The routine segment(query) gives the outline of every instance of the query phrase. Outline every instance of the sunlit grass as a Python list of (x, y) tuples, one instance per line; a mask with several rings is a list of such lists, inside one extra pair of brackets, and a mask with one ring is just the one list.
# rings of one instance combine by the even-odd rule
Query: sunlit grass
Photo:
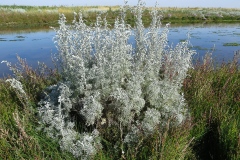
[[(83, 17), (88, 24), (94, 23), (96, 19), (96, 14), (102, 14), (103, 17), (106, 16), (108, 17), (110, 23), (113, 23), (119, 12), (120, 6), (21, 6), (11, 5), (13, 6), (2, 5), (0, 8), (0, 16), (1, 14), (0, 23), (0, 27), (3, 28), (11, 27), (38, 26), (45, 26), (47, 25), (56, 26), (59, 18), (59, 13), (64, 13), (70, 24), (73, 18), (73, 12), (83, 12)], [(234, 22), (238, 22), (240, 17), (240, 13), (238, 8), (233, 9), (225, 8), (179, 8), (173, 7), (163, 8), (159, 7), (158, 10), (161, 10), (162, 22), (181, 23), (188, 23), (211, 22), (227, 22), (229, 23)], [(144, 11), (143, 19), (144, 25), (149, 25), (151, 17), (149, 13)], [(132, 13), (129, 12), (126, 18), (128, 23), (130, 23), (134, 21)], [(152, 7), (145, 7), (146, 10), (152, 10)]]
[(192, 114), (193, 121), (196, 125), (194, 126), (191, 134), (196, 138), (193, 148), (201, 159), (217, 159), (240, 159), (240, 139), (239, 135), (240, 131), (240, 117), (239, 119), (240, 111), (239, 109), (240, 105), (240, 71), (235, 59), (233, 62), (228, 63), (224, 63), (217, 67), (213, 67), (213, 64), (209, 61), (205, 61), (205, 64), (198, 65), (193, 69), (189, 71), (190, 76), (185, 79), (184, 87), (183, 87), (186, 99)]

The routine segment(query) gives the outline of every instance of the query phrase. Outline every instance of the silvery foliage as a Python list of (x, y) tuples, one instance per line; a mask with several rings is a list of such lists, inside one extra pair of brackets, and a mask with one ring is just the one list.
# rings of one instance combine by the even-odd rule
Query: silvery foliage
[(70, 97), (72, 93), (70, 89), (67, 84), (62, 83), (57, 84), (59, 85), (54, 85), (47, 88), (46, 92), (49, 93), (39, 103), (40, 107), (39, 110), (39, 114), (42, 120), (41, 123), (49, 125), (48, 127), (44, 127), (44, 131), (48, 134), (49, 137), (54, 138), (58, 138), (60, 146), (63, 150), (71, 151), (70, 152), (77, 157), (81, 156), (83, 160), (86, 159), (90, 156), (95, 154), (97, 152), (97, 148), (100, 148), (101, 146), (98, 136), (99, 134), (96, 129), (89, 133), (79, 133), (74, 129), (75, 125), (71, 120), (69, 116), (69, 113), (72, 108), (72, 103)]
[[(15, 78), (15, 79), (19, 81), (22, 77), (22, 71), (17, 67), (12, 65), (11, 62), (9, 62), (5, 60), (4, 60), (0, 63), (6, 63), (6, 64), (12, 72)], [(17, 54), (17, 58), (19, 59), (20, 58)]]
[[(145, 29), (142, 22), (143, 6), (143, 2), (139, 0), (138, 6), (131, 8), (136, 20), (134, 29), (124, 21), (127, 8), (129, 7), (126, 5), (120, 9), (122, 10), (120, 17), (116, 19), (113, 28), (109, 28), (106, 20), (98, 16), (94, 26), (86, 26), (80, 12), (77, 19), (77, 13), (72, 25), (67, 25), (65, 16), (61, 15), (59, 20), (60, 28), (56, 29), (55, 41), (59, 52), (58, 59), (61, 65), (63, 80), (64, 81), (48, 88), (46, 97), (41, 100), (39, 112), (42, 120), (42, 124), (46, 124), (45, 131), (52, 137), (59, 137), (60, 141), (61, 147), (71, 152), (77, 157), (87, 157), (96, 153), (101, 148), (99, 137), (101, 136), (97, 129), (101, 127), (100, 123), (106, 119), (106, 126), (114, 125), (119, 127), (119, 131), (123, 132), (121, 139), (126, 143), (133, 143), (138, 140), (138, 134), (150, 135), (157, 127), (161, 128), (165, 126), (170, 118), (175, 120), (173, 125), (177, 125), (184, 121), (188, 114), (184, 100), (184, 96), (180, 92), (183, 80), (186, 77), (188, 68), (191, 67), (191, 57), (195, 52), (189, 49), (189, 41), (181, 42), (174, 47), (168, 45), (168, 25), (163, 30), (161, 27), (160, 18), (156, 10), (151, 10), (152, 18), (152, 22), (148, 29)], [(74, 130), (75, 124), (70, 117), (70, 110), (75, 110), (84, 118), (86, 126), (95, 127), (94, 131), (89, 133), (80, 133)], [(134, 44), (129, 43), (130, 37), (135, 39)]]
[[(29, 101), (28, 96), (24, 90), (24, 88), (21, 82), (22, 75), (22, 71), (19, 69), (17, 65), (13, 66), (10, 62), (4, 60), (0, 63), (6, 63), (6, 64), (13, 73), (13, 74), (15, 78), (12, 78), (6, 79), (6, 82), (10, 83), (10, 85), (14, 90), (17, 96), (23, 105), (26, 106), (31, 107), (29, 103)], [(18, 60), (21, 60), (19, 56), (17, 56)]]
[(21, 82), (14, 78), (10, 78), (12, 79), (7, 79), (6, 82), (9, 82), (12, 88), (14, 88), (19, 95), (22, 95), (22, 97), (26, 97), (26, 94), (24, 90)]

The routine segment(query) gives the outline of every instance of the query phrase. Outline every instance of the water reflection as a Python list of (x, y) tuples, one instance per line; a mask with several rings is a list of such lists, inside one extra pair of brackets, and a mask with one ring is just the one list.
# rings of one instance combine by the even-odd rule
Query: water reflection
[[(213, 57), (216, 61), (220, 62), (224, 60), (228, 61), (232, 59), (235, 51), (240, 50), (240, 24), (185, 24), (179, 25), (171, 24), (169, 31), (169, 45), (175, 45), (179, 42), (183, 41), (187, 39), (187, 34), (190, 34), (190, 41), (192, 45), (192, 49), (196, 50), (198, 54), (193, 58), (197, 59), (202, 57), (206, 54), (204, 53), (213, 51)], [(32, 30), (0, 31), (0, 62), (3, 60), (7, 60), (13, 64), (17, 62), (16, 53), (22, 58), (26, 58), (27, 62), (33, 67), (36, 67), (38, 61), (46, 63), (49, 66), (53, 66), (52, 63), (51, 55), (58, 52), (57, 51), (52, 39), (56, 33), (51, 29), (41, 29), (39, 30), (36, 29)], [(7, 68), (5, 64), (0, 64), (0, 77), (9, 73), (9, 69)], [(131, 39), (135, 39), (132, 36), (129, 42), (134, 43)], [(225, 44), (231, 44), (229, 45), (223, 45)]]
[[(43, 62), (50, 66), (53, 66), (52, 61), (51, 54), (56, 53), (57, 51), (52, 39), (55, 34), (56, 33), (52, 30), (47, 30), (23, 31), (11, 32), (7, 32), (0, 34), (0, 62), (3, 60), (7, 60), (13, 64), (17, 63), (17, 61), (16, 54), (17, 54), (22, 58), (26, 59), (29, 65), (30, 65), (34, 68), (38, 66), (37, 65), (38, 61)], [(9, 70), (6, 66), (6, 64), (0, 64), (0, 78), (4, 75), (9, 74)]]

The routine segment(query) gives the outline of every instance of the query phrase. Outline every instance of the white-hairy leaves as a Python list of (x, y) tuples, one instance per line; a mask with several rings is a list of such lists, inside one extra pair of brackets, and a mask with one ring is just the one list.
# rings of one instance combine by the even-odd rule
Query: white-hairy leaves
[[(70, 150), (74, 155), (84, 157), (84, 154), (90, 155), (96, 152), (98, 144), (97, 137), (92, 135), (92, 130), (77, 131), (75, 123), (83, 125), (82, 128), (88, 127), (102, 130), (99, 135), (107, 128), (100, 128), (103, 123), (105, 127), (113, 125), (121, 132), (121, 140), (128, 144), (138, 139), (137, 134), (149, 135), (157, 128), (164, 127), (169, 119), (175, 119), (175, 124), (179, 124), (187, 117), (187, 111), (183, 96), (180, 92), (183, 80), (186, 76), (188, 68), (191, 67), (191, 58), (194, 52), (189, 49), (189, 41), (178, 43), (176, 47), (168, 46), (168, 28), (161, 29), (160, 18), (156, 10), (151, 11), (152, 18), (152, 22), (148, 29), (145, 29), (142, 22), (143, 4), (140, 0), (138, 6), (133, 11), (136, 20), (134, 29), (124, 21), (126, 9), (123, 6), (121, 16), (116, 20), (112, 29), (108, 28), (107, 21), (98, 16), (94, 26), (88, 26), (84, 23), (81, 12), (77, 21), (77, 13), (72, 25), (66, 25), (66, 18), (61, 14), (59, 22), (60, 28), (56, 30), (55, 40), (59, 53), (59, 59), (62, 70), (63, 81), (57, 85), (50, 87), (47, 95), (41, 100), (39, 112), (42, 119), (42, 123), (48, 125), (44, 128), (52, 137), (56, 136), (60, 137), (61, 145), (62, 149), (67, 149), (69, 145), (73, 145)], [(74, 117), (80, 117), (80, 119), (70, 117), (74, 110)], [(92, 149), (94, 152), (87, 152)], [(134, 39), (132, 43), (128, 41)]]
[(94, 95), (89, 96), (85, 98), (84, 99), (84, 103), (83, 107), (81, 111), (81, 113), (86, 119), (86, 125), (93, 125), (96, 121), (96, 120), (101, 118), (103, 107), (101, 103), (99, 102), (100, 97), (98, 92), (97, 92), (95, 93), (94, 94)]
[(10, 85), (14, 90), (17, 96), (21, 102), (24, 107), (31, 107), (30, 103), (29, 102), (28, 96), (24, 90), (24, 88), (21, 82), (14, 78), (10, 78), (12, 79), (7, 79), (6, 82), (10, 83)]
[[(39, 110), (39, 114), (42, 120), (41, 123), (49, 127), (43, 127), (44, 131), (52, 138), (58, 138), (61, 148), (70, 152), (77, 157), (81, 156), (83, 160), (86, 159), (90, 156), (96, 154), (97, 150), (101, 148), (101, 146), (99, 138), (99, 134), (97, 130), (95, 130), (91, 133), (81, 133), (77, 132), (74, 128), (76, 127), (74, 121), (73, 123), (69, 114), (73, 106), (72, 102), (70, 98), (72, 93), (68, 87), (62, 83), (57, 84), (59, 85), (50, 86), (46, 91), (48, 92), (44, 99), (39, 102), (40, 107)], [(91, 119), (86, 121), (91, 123)], [(94, 116), (89, 115), (90, 118)], [(91, 114), (90, 112), (86, 114)], [(84, 112), (84, 109), (81, 111)], [(95, 110), (92, 112), (96, 112)]]
[(23, 91), (23, 87), (20, 81), (19, 81), (14, 78), (10, 79), (7, 79), (6, 82), (9, 82), (12, 88), (14, 88), (19, 94), (23, 94), (21, 95), (26, 97), (26, 94), (24, 90)]

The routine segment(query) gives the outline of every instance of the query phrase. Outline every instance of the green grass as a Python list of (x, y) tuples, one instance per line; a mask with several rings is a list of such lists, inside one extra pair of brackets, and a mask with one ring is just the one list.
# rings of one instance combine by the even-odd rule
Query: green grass
[(223, 46), (240, 46), (240, 44), (238, 43), (234, 43), (236, 42), (232, 43), (224, 43)]
[(10, 87), (9, 83), (5, 82), (3, 78), (0, 81), (0, 159), (75, 159), (71, 154), (64, 152), (60, 152), (58, 143), (55, 141), (49, 138), (43, 133), (37, 130), (38, 125), (38, 117), (36, 116), (37, 110), (37, 102), (43, 89), (47, 86), (55, 82), (58, 77), (55, 71), (46, 69), (47, 75), (43, 75), (36, 71), (31, 69), (25, 62), (25, 61), (19, 58), (22, 67), (23, 67), (24, 72), (20, 74), (22, 75), (21, 81), (24, 85), (24, 89), (27, 93), (29, 100), (30, 104), (27, 104), (21, 96), (15, 90)]
[[(107, 16), (109, 24), (113, 24), (116, 18), (119, 14), (119, 6), (87, 6), (75, 6), (71, 7), (61, 6), (18, 6), (14, 5), (10, 6), (2, 5), (0, 8), (0, 16), (1, 14), (0, 23), (0, 29), (16, 28), (56, 26), (58, 25), (59, 13), (65, 14), (69, 23), (73, 20), (73, 12), (77, 12), (81, 11), (83, 13), (83, 17), (87, 24), (91, 24), (95, 22), (96, 16), (97, 14), (101, 13), (102, 17)], [(158, 8), (162, 17), (162, 22), (165, 23), (171, 22), (172, 23), (199, 23), (206, 22), (211, 23), (213, 22), (236, 23), (240, 21), (239, 9), (212, 8)], [(150, 23), (151, 16), (148, 12), (153, 8), (146, 7), (142, 18), (145, 25), (148, 26)], [(134, 15), (129, 11), (126, 16), (126, 22), (133, 25), (134, 19)]]
[[(197, 64), (194, 69), (189, 69), (189, 75), (185, 80), (182, 87), (191, 116), (184, 124), (174, 128), (167, 126), (164, 128), (157, 128), (155, 133), (148, 137), (141, 137), (136, 148), (127, 145), (122, 146), (127, 152), (123, 155), (119, 149), (115, 149), (111, 142), (115, 141), (117, 144), (121, 142), (121, 137), (115, 128), (108, 128), (102, 137), (103, 150), (96, 155), (93, 159), (99, 160), (122, 159), (147, 159), (151, 158), (156, 160), (161, 159), (190, 159), (227, 159), (236, 160), (240, 159), (240, 136), (239, 138), (240, 129), (240, 69), (234, 61), (230, 63), (226, 63), (214, 68), (211, 62), (207, 60), (205, 64)], [(0, 79), (0, 159), (75, 159), (71, 154), (61, 151), (57, 142), (47, 137), (45, 134), (38, 130), (37, 103), (40, 99), (44, 88), (59, 81), (61, 77), (56, 70), (53, 70), (43, 66), (38, 69), (34, 70), (23, 60), (20, 57), (19, 60), (22, 71), (17, 73), (18, 77), (22, 76), (20, 79), (31, 103), (26, 103), (21, 96), (16, 93), (4, 79)], [(45, 72), (39, 72), (44, 68)], [(164, 130), (158, 133), (158, 129)]]
[(196, 123), (191, 132), (192, 136), (196, 136), (196, 141), (193, 148), (198, 155), (203, 159), (240, 159), (240, 116), (239, 118), (240, 112), (240, 74), (239, 67), (233, 62), (227, 64), (223, 64), (217, 68), (213, 68), (211, 64), (207, 63), (204, 65), (199, 65), (194, 69), (189, 71), (190, 76), (185, 80), (184, 86), (184, 90), (185, 96), (192, 114), (193, 123)]

